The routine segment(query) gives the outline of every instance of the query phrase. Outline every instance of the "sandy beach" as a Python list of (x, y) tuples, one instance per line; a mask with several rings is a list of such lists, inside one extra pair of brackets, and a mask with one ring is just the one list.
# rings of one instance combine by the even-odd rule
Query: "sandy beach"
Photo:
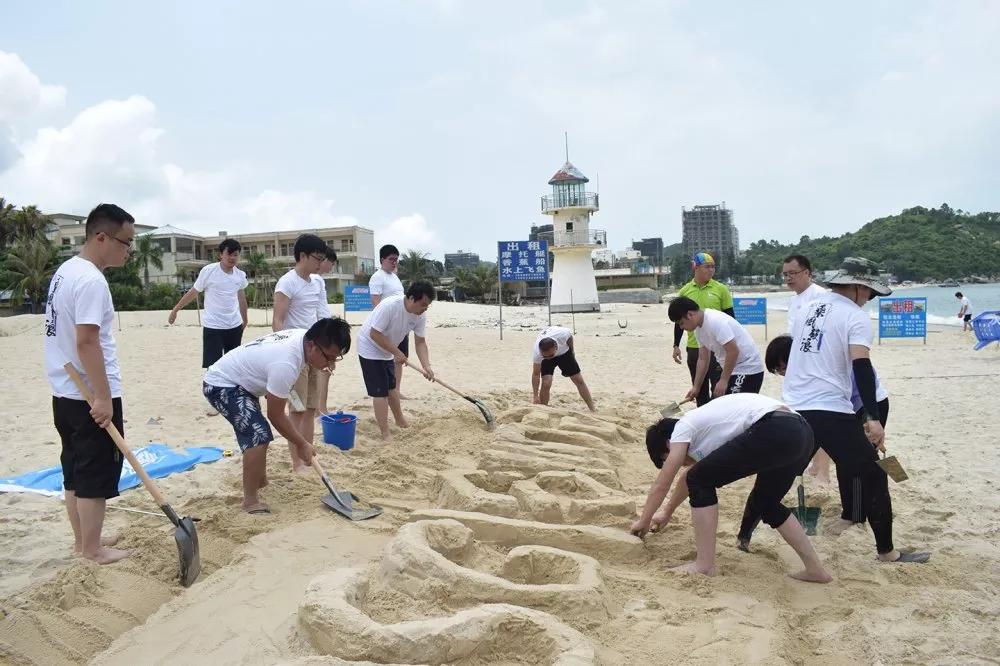
[[(384, 663), (419, 652), (418, 633), (437, 627), (436, 642), (451, 640), (447, 626), (484, 636), (481, 650), (455, 651), (451, 663), (760, 664), (996, 664), (1000, 657), (1000, 462), (996, 449), (1000, 355), (995, 347), (973, 353), (974, 337), (949, 327), (931, 328), (926, 341), (884, 341), (871, 356), (892, 400), (886, 444), (910, 473), (910, 481), (892, 485), (896, 545), (930, 550), (934, 555), (925, 566), (878, 565), (870, 533), (862, 526), (812, 540), (836, 580), (825, 587), (789, 580), (796, 556), (770, 529), (758, 529), (751, 555), (733, 547), (749, 479), (720, 491), (719, 577), (709, 579), (666, 572), (694, 555), (694, 544), (686, 507), (665, 532), (639, 541), (626, 534), (631, 519), (609, 508), (642, 501), (654, 475), (641, 437), (662, 406), (683, 396), (690, 384), (686, 368), (671, 362), (666, 306), (605, 305), (602, 313), (575, 316), (577, 355), (599, 413), (590, 417), (569, 381), (555, 378), (552, 409), (530, 406), (530, 347), (548, 317), (542, 307), (505, 308), (502, 342), (495, 307), (441, 302), (428, 311), (428, 344), (437, 376), (491, 405), (500, 427), (491, 433), (474, 407), (408, 370), (402, 384), (412, 428), (380, 444), (354, 350), (332, 376), (328, 405), (359, 415), (356, 448), (346, 453), (318, 443), (319, 457), (337, 485), (386, 507), (382, 517), (358, 524), (343, 520), (324, 507), (319, 479), (289, 473), (287, 448), (280, 438), (269, 452), (270, 486), (262, 493), (274, 514), (254, 517), (240, 511), (240, 454), (163, 479), (160, 485), (178, 512), (199, 517), (203, 574), (188, 590), (176, 583), (177, 555), (167, 520), (109, 511), (109, 523), (135, 555), (114, 566), (99, 567), (70, 556), (70, 529), (60, 499), (26, 494), (0, 494), (0, 664), (169, 664)], [(192, 311), (184, 311), (175, 327), (166, 326), (166, 312), (125, 312), (116, 333), (125, 389), (126, 438), (134, 448), (151, 441), (177, 446), (235, 446), (229, 423), (209, 415), (201, 390), (201, 334)], [(42, 316), (0, 318), (0, 341), (5, 399), (0, 407), (0, 477), (58, 464), (59, 442), (51, 420), (50, 392), (42, 370)], [(610, 471), (593, 510), (553, 505), (579, 532), (553, 519), (540, 520), (513, 491), (531, 478), (504, 482), (496, 460), (514, 459), (517, 441), (547, 462), (589, 458), (593, 467)], [(462, 508), (442, 488), (453, 471), (482, 471), (478, 488), (510, 501), (505, 520), (534, 521), (508, 530), (542, 536), (503, 537), (488, 516), (427, 523), (412, 520)], [(335, 642), (345, 602), (386, 636), (409, 636), (414, 650), (394, 656), (388, 637), (368, 649)], [(440, 579), (416, 581), (417, 543), (422, 538), (442, 557)], [(809, 503), (821, 506), (827, 524), (840, 513), (836, 487), (808, 483)], [(149, 496), (140, 488), (125, 492), (114, 504), (157, 511)], [(266, 333), (264, 311), (253, 311), (245, 340)], [(586, 592), (556, 590), (553, 583), (581, 585), (590, 566), (597, 574)], [(785, 331), (784, 314), (770, 312), (770, 336)], [(780, 378), (767, 375), (762, 392), (780, 398)], [(567, 561), (560, 548), (572, 549), (584, 559), (547, 568), (538, 563)], [(538, 562), (518, 574), (520, 547)], [(763, 350), (764, 328), (748, 328)], [(553, 315), (553, 323), (572, 326), (570, 315)], [(350, 313), (349, 322), (361, 324), (364, 313)], [(590, 607), (562, 601), (592, 598)], [(565, 497), (591, 497), (578, 488)]]

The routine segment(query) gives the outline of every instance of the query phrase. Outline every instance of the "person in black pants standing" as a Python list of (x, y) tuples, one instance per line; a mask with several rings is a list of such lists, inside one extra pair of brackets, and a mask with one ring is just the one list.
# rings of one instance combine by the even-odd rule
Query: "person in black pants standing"
[[(781, 502), (800, 470), (808, 463), (814, 448), (812, 430), (803, 418), (775, 399), (751, 393), (725, 395), (685, 414), (679, 419), (665, 418), (647, 430), (646, 444), (651, 460), (661, 470), (653, 484), (641, 515), (630, 528), (631, 533), (642, 538), (649, 530), (663, 528), (686, 496), (690, 500), (697, 552), (696, 561), (676, 568), (682, 572), (714, 576), (716, 571), (715, 556), (718, 509), (717, 489), (745, 477), (756, 475), (752, 496), (755, 507), (767, 524), (774, 528), (802, 559), (805, 569), (790, 576), (806, 582), (826, 583), (833, 579), (825, 569), (802, 527)], [(659, 508), (679, 471), (678, 484), (665, 508)]]

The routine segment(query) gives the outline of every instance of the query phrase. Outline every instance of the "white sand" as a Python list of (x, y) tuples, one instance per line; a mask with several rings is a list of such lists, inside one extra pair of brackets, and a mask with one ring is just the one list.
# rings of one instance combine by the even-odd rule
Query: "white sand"
[[(692, 557), (694, 548), (686, 510), (668, 532), (647, 539), (648, 565), (601, 562), (610, 600), (609, 621), (582, 631), (596, 645), (603, 663), (995, 663), (1000, 657), (1000, 509), (996, 434), (999, 425), (1000, 355), (994, 348), (972, 353), (972, 334), (934, 330), (925, 348), (919, 341), (889, 341), (874, 350), (874, 363), (892, 396), (887, 443), (912, 476), (906, 483), (892, 486), (897, 546), (933, 550), (929, 565), (900, 567), (875, 564), (871, 533), (857, 527), (838, 537), (820, 534), (813, 541), (837, 580), (829, 586), (807, 586), (783, 576), (795, 565), (794, 554), (763, 526), (755, 536), (755, 555), (731, 547), (748, 485), (745, 481), (721, 492), (720, 576), (711, 580), (668, 575), (664, 569)], [(240, 512), (239, 456), (163, 480), (162, 487), (179, 512), (199, 516), (204, 574), (188, 591), (176, 586), (176, 552), (164, 520), (115, 512), (109, 519), (137, 554), (121, 564), (102, 568), (69, 557), (70, 531), (59, 500), (29, 495), (0, 495), (0, 663), (274, 663), (317, 654), (296, 629), (296, 609), (311, 578), (339, 566), (377, 566), (378, 553), (413, 509), (435, 507), (429, 496), (438, 469), (474, 469), (478, 453), (493, 441), (473, 407), (408, 370), (402, 385), (413, 427), (389, 446), (380, 445), (353, 352), (334, 375), (328, 405), (360, 414), (357, 448), (347, 455), (321, 446), (322, 460), (338, 484), (386, 505), (386, 516), (360, 525), (341, 520), (321, 506), (319, 481), (287, 473), (287, 451), (280, 439), (269, 454), (272, 485), (264, 493), (275, 515), (253, 518)], [(208, 418), (200, 387), (200, 334), (192, 313), (184, 312), (179, 327), (165, 327), (166, 313), (124, 313), (118, 339), (124, 377), (127, 438), (135, 447), (151, 440), (178, 446), (211, 444), (234, 448), (231, 428), (221, 417)], [(686, 368), (670, 362), (665, 306), (611, 305), (600, 315), (576, 315), (578, 358), (603, 416), (640, 434), (664, 403), (681, 398), (689, 383)], [(499, 340), (494, 307), (435, 302), (429, 313), (431, 362), (441, 378), (490, 402), (496, 414), (530, 399), (530, 347), (546, 316), (540, 308), (505, 308), (504, 340)], [(0, 349), (6, 398), (0, 408), (0, 475), (7, 476), (58, 463), (59, 450), (42, 363), (41, 317), (0, 318)], [(626, 492), (641, 501), (653, 474), (641, 440), (627, 445), (618, 471)], [(830, 523), (840, 511), (835, 487), (811, 487), (808, 492)], [(553, 403), (576, 410), (584, 409), (570, 382), (556, 378)], [(144, 490), (127, 491), (120, 504), (156, 510)], [(249, 336), (265, 333), (263, 312), (254, 312)], [(767, 375), (763, 392), (778, 397), (781, 380)], [(772, 312), (771, 335), (783, 330), (782, 315)], [(552, 322), (570, 326), (570, 315), (554, 315)], [(763, 347), (763, 327), (751, 328)]]

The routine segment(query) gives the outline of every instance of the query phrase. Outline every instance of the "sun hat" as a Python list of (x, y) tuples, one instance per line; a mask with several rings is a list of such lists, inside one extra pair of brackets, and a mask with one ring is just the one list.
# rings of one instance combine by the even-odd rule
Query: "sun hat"
[(847, 257), (843, 261), (839, 270), (830, 278), (824, 281), (826, 286), (843, 285), (859, 285), (869, 287), (877, 296), (889, 296), (893, 290), (880, 278), (878, 265), (874, 262), (861, 257)]

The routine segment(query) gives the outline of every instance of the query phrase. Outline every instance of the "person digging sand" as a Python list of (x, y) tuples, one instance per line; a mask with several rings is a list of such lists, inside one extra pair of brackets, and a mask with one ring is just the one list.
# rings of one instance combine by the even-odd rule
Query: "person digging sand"
[[(208, 369), (203, 381), (203, 393), (210, 404), (232, 424), (243, 458), (244, 511), (253, 514), (269, 514), (269, 508), (259, 499), (259, 490), (267, 485), (266, 460), (268, 446), (273, 439), (271, 424), (285, 438), (298, 457), (308, 466), (312, 460), (313, 444), (296, 429), (285, 410), (291, 390), (305, 367), (316, 370), (331, 369), (351, 349), (350, 325), (340, 318), (324, 318), (314, 323), (308, 330), (288, 329), (266, 335), (230, 351)], [(267, 411), (266, 419), (260, 408), (259, 396), (266, 396)]]
[(532, 357), (533, 362), (531, 379), (534, 404), (548, 405), (555, 369), (559, 368), (563, 376), (570, 379), (591, 412), (595, 412), (596, 408), (590, 392), (574, 354), (574, 342), (571, 330), (563, 327), (551, 326), (543, 330), (539, 335), (534, 346)]
[[(715, 552), (719, 515), (717, 489), (743, 478), (756, 475), (751, 498), (764, 521), (778, 532), (800, 557), (806, 568), (788, 575), (804, 582), (827, 583), (832, 580), (799, 522), (781, 502), (813, 452), (813, 434), (806, 420), (776, 399), (751, 393), (725, 395), (687, 413), (679, 419), (666, 418), (647, 429), (646, 444), (651, 460), (660, 471), (651, 488), (641, 515), (631, 526), (630, 532), (641, 538), (650, 530), (656, 531), (666, 526), (686, 496), (690, 501), (697, 553), (695, 561), (675, 568), (679, 572), (712, 576), (716, 574)], [(678, 482), (666, 505), (660, 508), (676, 477)]]

